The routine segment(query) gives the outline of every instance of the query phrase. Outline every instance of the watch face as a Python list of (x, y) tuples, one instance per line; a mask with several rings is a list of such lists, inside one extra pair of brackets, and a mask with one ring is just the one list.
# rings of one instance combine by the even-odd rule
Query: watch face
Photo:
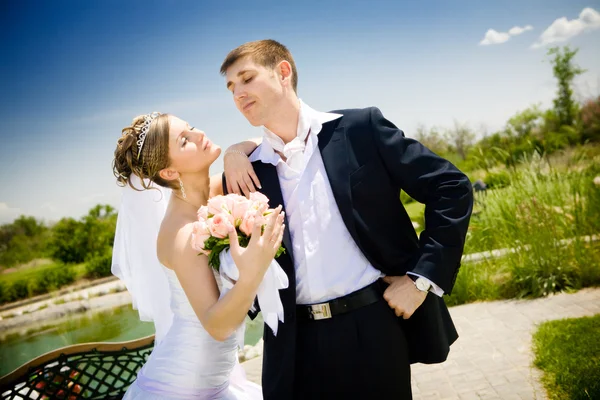
[(429, 288), (429, 284), (425, 281), (422, 279), (417, 279), (416, 284), (417, 288), (422, 291), (427, 291)]

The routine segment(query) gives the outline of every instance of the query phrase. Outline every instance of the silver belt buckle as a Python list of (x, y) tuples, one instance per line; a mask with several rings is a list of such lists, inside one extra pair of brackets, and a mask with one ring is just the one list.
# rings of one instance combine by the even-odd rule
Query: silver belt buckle
[(313, 320), (317, 320), (326, 319), (332, 318), (332, 316), (330, 308), (329, 303), (322, 303), (320, 304), (316, 304), (309, 306), (309, 312), (311, 313), (312, 317)]

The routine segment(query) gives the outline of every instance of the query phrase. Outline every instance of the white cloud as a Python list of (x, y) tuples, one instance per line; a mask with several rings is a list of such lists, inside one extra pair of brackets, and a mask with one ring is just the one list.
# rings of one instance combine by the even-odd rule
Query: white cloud
[(569, 20), (565, 17), (558, 18), (541, 34), (537, 42), (532, 45), (532, 48), (538, 48), (550, 44), (563, 42), (582, 33), (582, 32), (594, 30), (600, 28), (600, 13), (591, 8), (584, 8), (577, 19)]
[(20, 215), (21, 211), (19, 208), (11, 208), (7, 203), (1, 202), (0, 203), (0, 223), (9, 223), (13, 221), (14, 219)]
[(503, 43), (509, 40), (511, 36), (516, 36), (533, 29), (532, 25), (527, 25), (523, 27), (516, 26), (512, 27), (508, 32), (499, 32), (493, 29), (489, 29), (486, 33), (484, 37), (479, 44), (482, 45), (487, 45), (498, 44)]
[(526, 25), (528, 26), (522, 27), (516, 26), (510, 29), (508, 33), (512, 36), (516, 36), (521, 34), (527, 31), (532, 30), (533, 30), (533, 27), (530, 25)]
[(509, 40), (510, 36), (508, 33), (500, 32), (495, 31), (494, 29), (489, 29), (486, 33), (484, 39), (480, 41), (480, 45), (485, 45), (498, 44), (503, 43)]

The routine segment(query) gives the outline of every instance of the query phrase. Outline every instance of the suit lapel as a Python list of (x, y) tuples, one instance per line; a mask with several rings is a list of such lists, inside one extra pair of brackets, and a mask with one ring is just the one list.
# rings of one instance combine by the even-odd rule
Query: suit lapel
[[(282, 211), (285, 211), (285, 204), (283, 200), (281, 188), (278, 177), (276, 168), (274, 165), (260, 162), (255, 162), (253, 165), (257, 174), (260, 178), (262, 188), (261, 192), (269, 198), (269, 207), (274, 208), (281, 204), (282, 206)], [(286, 253), (289, 255), (293, 266), (293, 249), (289, 231), (289, 223), (288, 225), (287, 214), (284, 218), (284, 222), (286, 226), (283, 237), (283, 244), (286, 250)]]
[(348, 151), (348, 146), (343, 124), (338, 119), (324, 124), (321, 131), (318, 135), (318, 143), (322, 158), (332, 191), (342, 218), (349, 232), (357, 244), (360, 245), (353, 218), (353, 207), (351, 194)]

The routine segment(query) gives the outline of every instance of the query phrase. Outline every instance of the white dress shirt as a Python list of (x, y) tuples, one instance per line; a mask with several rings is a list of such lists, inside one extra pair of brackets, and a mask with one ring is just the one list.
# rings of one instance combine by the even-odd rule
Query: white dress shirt
[[(260, 160), (264, 163), (270, 163), (276, 167), (282, 192), (291, 240), (296, 278), (296, 304), (311, 304), (323, 302), (349, 294), (372, 283), (385, 274), (374, 268), (365, 257), (346, 228), (334, 198), (318, 146), (318, 135), (324, 123), (340, 118), (342, 115), (315, 111), (300, 100), (300, 112), (296, 139), (286, 145), (278, 136), (263, 127), (264, 133), (263, 142), (250, 158), (252, 162)], [(442, 290), (432, 283), (432, 291), (441, 296)], [(275, 150), (281, 151), (286, 157), (285, 163)]]

